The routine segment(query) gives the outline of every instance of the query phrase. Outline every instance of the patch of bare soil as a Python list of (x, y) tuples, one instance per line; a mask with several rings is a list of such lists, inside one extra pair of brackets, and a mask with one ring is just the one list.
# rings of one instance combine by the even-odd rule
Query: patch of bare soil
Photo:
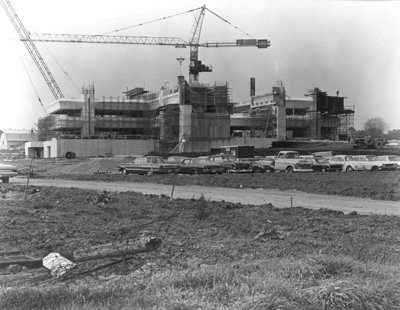
[[(308, 254), (321, 254), (346, 255), (361, 260), (371, 260), (383, 262), (397, 261), (400, 257), (400, 218), (388, 216), (363, 216), (352, 213), (348, 215), (339, 212), (322, 209), (314, 211), (302, 208), (278, 209), (269, 204), (261, 206), (235, 204), (224, 202), (212, 202), (204, 200), (185, 200), (177, 199), (170, 201), (168, 197), (149, 196), (136, 193), (118, 193), (87, 191), (76, 189), (38, 188), (29, 188), (26, 199), (22, 199), (24, 187), (8, 185), (1, 188), (0, 213), (0, 242), (3, 252), (14, 250), (42, 258), (49, 253), (56, 252), (70, 258), (72, 251), (112, 242), (118, 242), (134, 239), (144, 233), (160, 237), (163, 245), (155, 252), (140, 255), (108, 265), (116, 259), (105, 259), (79, 264), (74, 271), (74, 280), (115, 274), (125, 275), (136, 270), (143, 262), (154, 262), (161, 268), (166, 268), (202, 264), (211, 264), (236, 261), (249, 254), (253, 259), (272, 257), (298, 257)], [(13, 282), (1, 280), (0, 286), (5, 287), (12, 286)], [(46, 280), (51, 277), (47, 273)]]

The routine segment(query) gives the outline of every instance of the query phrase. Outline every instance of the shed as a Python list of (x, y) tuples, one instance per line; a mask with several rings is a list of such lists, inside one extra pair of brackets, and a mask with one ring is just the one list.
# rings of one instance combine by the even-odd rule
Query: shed
[(32, 129), (31, 130), (27, 130), (3, 129), (1, 133), (0, 140), (0, 149), (5, 149), (12, 150), (23, 149), (26, 142), (34, 141), (38, 141), (38, 135), (36, 131)]
[(254, 146), (248, 145), (233, 145), (231, 146), (220, 146), (221, 153), (230, 155), (234, 156), (238, 158), (254, 158), (255, 153), (255, 149)]

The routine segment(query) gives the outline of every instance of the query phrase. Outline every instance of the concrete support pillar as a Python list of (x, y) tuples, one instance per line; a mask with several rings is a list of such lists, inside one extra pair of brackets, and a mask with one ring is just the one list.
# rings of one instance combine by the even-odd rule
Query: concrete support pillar
[(81, 130), (81, 137), (89, 137), (94, 135), (95, 133), (95, 104), (94, 85), (90, 85), (89, 88), (84, 88), (83, 91), (84, 103), (82, 107), (81, 113), (82, 125), (83, 123)]
[(187, 144), (191, 139), (192, 133), (192, 105), (180, 105), (179, 122), (179, 141), (185, 140)]
[(285, 87), (275, 86), (273, 88), (273, 101), (276, 103), (277, 107), (276, 114), (277, 119), (276, 138), (279, 140), (286, 140), (287, 135), (286, 130), (286, 96)]

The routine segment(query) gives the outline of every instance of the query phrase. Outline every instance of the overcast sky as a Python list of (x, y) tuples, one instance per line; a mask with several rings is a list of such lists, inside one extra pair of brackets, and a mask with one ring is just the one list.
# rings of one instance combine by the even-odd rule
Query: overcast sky
[[(300, 97), (316, 86), (332, 95), (339, 90), (341, 96), (347, 97), (345, 105), (355, 106), (355, 128), (361, 129), (366, 120), (373, 117), (382, 117), (392, 129), (400, 129), (400, 1), (253, 0), (249, 1), (237, 0), (200, 1), (194, 0), (151, 0), (143, 1), (121, 0), (106, 1), (100, 0), (34, 0), (10, 0), (20, 18), (28, 31), (42, 33), (71, 33), (152, 36), (174, 36), (189, 40), (194, 19), (191, 13), (123, 31), (116, 30), (189, 10), (205, 5), (212, 11), (229, 21), (231, 26), (206, 11), (200, 42), (235, 40), (247, 37), (245, 33), (256, 39), (270, 39), (271, 45), (270, 49), (244, 48), (200, 48), (199, 57), (204, 63), (213, 65), (213, 73), (200, 73), (201, 82), (212, 84), (216, 81), (228, 81), (234, 102), (248, 99), (250, 77), (256, 77), (256, 94), (268, 93), (278, 80), (283, 80), (288, 97)], [(79, 97), (81, 86), (94, 82), (97, 98), (104, 96), (121, 96), (127, 88), (144, 87), (150, 90), (158, 90), (162, 85), (175, 86), (180, 64), (175, 58), (184, 56), (181, 73), (188, 77), (189, 49), (158, 46), (115, 45), (36, 42), (37, 47), (66, 97)], [(11, 128), (15, 129), (32, 128), (45, 113), (38, 101), (36, 92), (46, 106), (54, 100), (53, 96), (4, 12), (0, 9), (0, 38), (1, 42), (0, 73), (1, 106), (0, 115), (0, 129)]]

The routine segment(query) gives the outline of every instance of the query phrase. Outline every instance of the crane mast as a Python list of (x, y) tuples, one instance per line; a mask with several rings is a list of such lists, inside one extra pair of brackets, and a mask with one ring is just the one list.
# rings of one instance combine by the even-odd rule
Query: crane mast
[(43, 59), (40, 53), (32, 40), (29, 33), (24, 26), (15, 11), (11, 4), (8, 0), (0, 0), (0, 2), (14, 27), (18, 34), (21, 40), (24, 44), (35, 63), (56, 100), (65, 97), (50, 71)]
[[(240, 39), (233, 41), (209, 42), (199, 43), (204, 18), (206, 9), (226, 22), (228, 22), (205, 7), (205, 5), (199, 8), (193, 25), (191, 38), (189, 42), (177, 37), (161, 37), (139, 36), (124, 36), (102, 35), (68, 34), (55, 34), (45, 33), (43, 34), (31, 33), (27, 31), (16, 13), (9, 0), (0, 0), (5, 11), (31, 56), (53, 94), (56, 100), (64, 97), (62, 92), (36, 47), (33, 41), (52, 42), (81, 43), (122, 44), (145, 45), (172, 46), (178, 48), (183, 48), (190, 47), (189, 84), (195, 84), (199, 82), (199, 72), (211, 72), (212, 68), (203, 64), (198, 58), (198, 53), (199, 47), (247, 47), (268, 48), (270, 45), (270, 41), (266, 39)], [(195, 10), (191, 10), (187, 12), (192, 12)]]
[(195, 21), (193, 25), (192, 36), (190, 43), (190, 57), (189, 76), (189, 80), (190, 84), (198, 83), (199, 79), (199, 72), (210, 72), (213, 70), (209, 66), (205, 66), (198, 58), (198, 50), (199, 46), (198, 46), (200, 38), (205, 12), (206, 6), (202, 6), (198, 14), (195, 18)]

